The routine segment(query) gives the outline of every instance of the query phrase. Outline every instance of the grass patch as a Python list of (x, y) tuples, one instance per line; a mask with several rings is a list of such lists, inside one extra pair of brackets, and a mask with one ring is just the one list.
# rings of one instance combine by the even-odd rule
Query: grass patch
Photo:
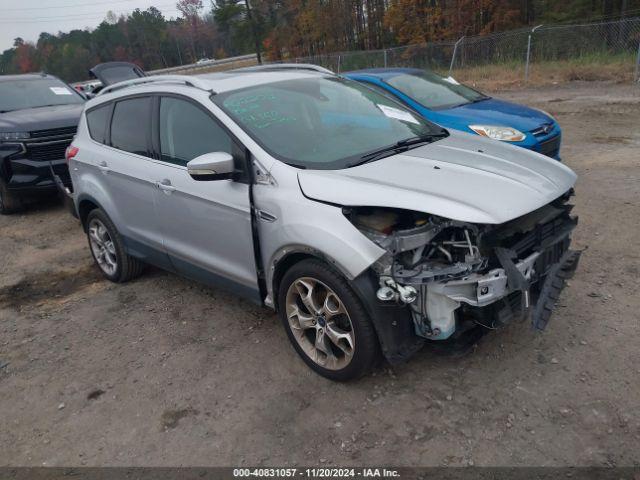
[[(635, 54), (615, 55), (593, 54), (573, 59), (563, 60), (532, 62), (530, 66), (528, 86), (535, 86), (552, 85), (574, 81), (613, 81), (619, 83), (630, 83), (633, 78), (635, 63)], [(482, 89), (491, 90), (500, 90), (524, 87), (525, 66), (523, 62), (508, 62), (508, 63), (477, 66), (454, 70), (452, 75), (458, 80)]]

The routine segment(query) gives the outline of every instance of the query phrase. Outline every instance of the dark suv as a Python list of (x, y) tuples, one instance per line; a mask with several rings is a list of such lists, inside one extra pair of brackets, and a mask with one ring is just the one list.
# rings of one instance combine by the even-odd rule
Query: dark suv
[(26, 197), (39, 195), (56, 191), (56, 184), (52, 172), (57, 173), (64, 181), (68, 181), (68, 170), (65, 164), (65, 150), (74, 137), (85, 100), (80, 94), (56, 77), (44, 74), (17, 75), (0, 76), (0, 213), (5, 214), (15, 212), (21, 208)]

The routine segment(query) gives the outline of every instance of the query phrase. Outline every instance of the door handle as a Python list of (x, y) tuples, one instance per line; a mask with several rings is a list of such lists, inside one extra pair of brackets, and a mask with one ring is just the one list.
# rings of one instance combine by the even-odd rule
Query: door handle
[(176, 190), (176, 187), (172, 186), (170, 180), (168, 179), (164, 179), (161, 181), (156, 182), (156, 186), (161, 190), (168, 194)]
[(105, 161), (101, 161), (98, 165), (99, 170), (103, 172), (103, 173), (107, 173), (112, 170), (110, 169)]

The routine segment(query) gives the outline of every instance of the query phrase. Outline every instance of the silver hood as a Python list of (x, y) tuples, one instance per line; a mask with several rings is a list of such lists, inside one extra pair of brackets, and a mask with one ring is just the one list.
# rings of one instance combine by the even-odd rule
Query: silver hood
[(574, 186), (577, 177), (573, 171), (561, 163), (540, 154), (492, 140), (452, 131), (449, 137), (409, 151), (356, 167), (340, 170), (302, 170), (298, 175), (300, 186), (305, 196), (317, 200), (347, 206), (381, 206), (420, 211), (451, 219), (474, 223), (500, 224), (528, 213), (554, 200)]

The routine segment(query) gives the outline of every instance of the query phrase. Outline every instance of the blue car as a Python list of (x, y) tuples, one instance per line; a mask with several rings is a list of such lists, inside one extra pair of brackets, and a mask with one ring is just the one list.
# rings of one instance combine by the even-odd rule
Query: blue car
[(554, 118), (545, 112), (525, 106), (492, 98), (457, 82), (451, 78), (444, 78), (434, 73), (422, 70), (409, 68), (382, 68), (353, 71), (342, 75), (347, 78), (361, 82), (378, 91), (392, 97), (411, 108), (427, 119), (444, 127), (481, 135), (535, 151), (560, 161), (561, 128)]

